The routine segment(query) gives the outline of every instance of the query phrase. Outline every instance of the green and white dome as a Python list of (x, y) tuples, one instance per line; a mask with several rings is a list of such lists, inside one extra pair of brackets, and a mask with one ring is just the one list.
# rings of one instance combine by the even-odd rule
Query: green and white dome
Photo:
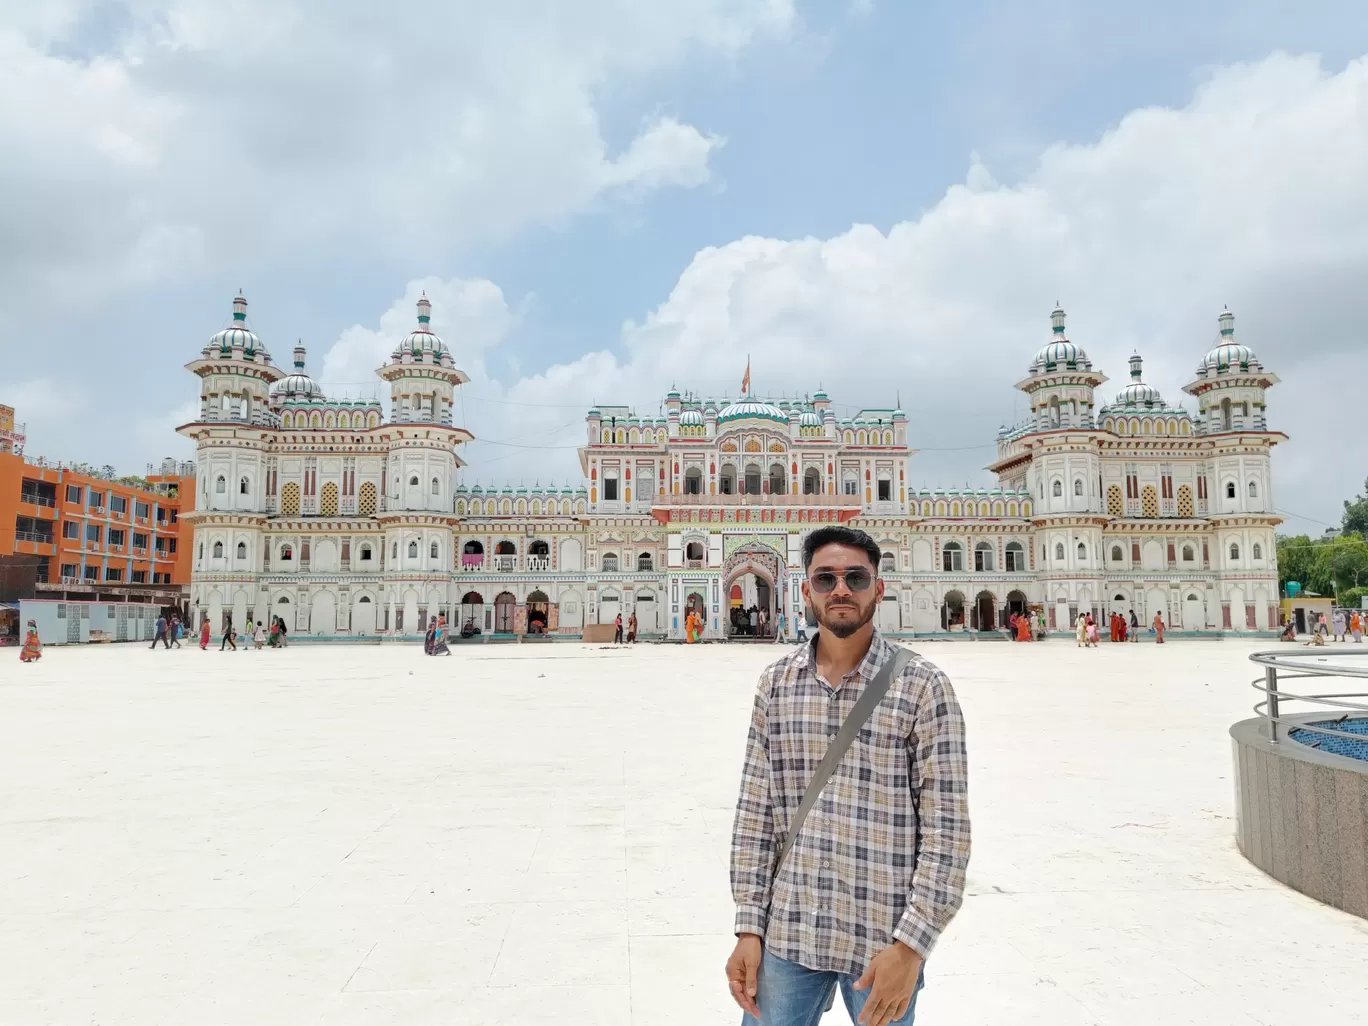
[(246, 326), (247, 300), (240, 294), (233, 299), (233, 325), (214, 334), (201, 352), (205, 358), (228, 357), (236, 350), (240, 349), (245, 359), (270, 363), (271, 358), (259, 336)]
[(788, 424), (788, 414), (773, 404), (746, 397), (723, 408), (718, 415), (718, 423), (725, 423), (750, 419), (767, 420), (783, 424)]

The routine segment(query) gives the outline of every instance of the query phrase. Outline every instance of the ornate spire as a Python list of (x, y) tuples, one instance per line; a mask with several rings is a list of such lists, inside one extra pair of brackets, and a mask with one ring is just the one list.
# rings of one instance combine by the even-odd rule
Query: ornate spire
[(297, 371), (303, 372), (305, 365), (306, 351), (301, 338), (298, 342), (293, 352), (294, 366)]
[(431, 302), (427, 299), (424, 290), (417, 304), (418, 323), (425, 328), (430, 324), (430, 318)]
[(1218, 318), (1218, 323), (1220, 327), (1220, 334), (1224, 340), (1233, 340), (1234, 332), (1234, 315), (1229, 311), (1228, 307), (1223, 307), (1223, 311)]
[(245, 322), (247, 305), (247, 302), (240, 289), (238, 294), (233, 300), (233, 317), (234, 321), (240, 323)]
[(1142, 359), (1136, 351), (1129, 360), (1130, 374), (1131, 380), (1138, 383), (1141, 381), (1142, 363)]
[(1052, 334), (1058, 339), (1063, 339), (1065, 334), (1065, 324), (1066, 316), (1064, 311), (1057, 301), (1056, 306), (1051, 315)]

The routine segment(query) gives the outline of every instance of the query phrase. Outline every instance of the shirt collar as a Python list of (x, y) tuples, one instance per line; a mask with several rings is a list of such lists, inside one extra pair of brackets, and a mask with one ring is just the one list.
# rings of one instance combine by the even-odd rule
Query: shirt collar
[[(887, 658), (891, 647), (876, 627), (873, 632), (870, 645), (863, 658), (844, 679), (859, 679), (861, 683), (868, 682)], [(821, 634), (820, 628), (808, 642), (804, 644), (797, 655), (798, 667), (816, 672), (816, 647)]]

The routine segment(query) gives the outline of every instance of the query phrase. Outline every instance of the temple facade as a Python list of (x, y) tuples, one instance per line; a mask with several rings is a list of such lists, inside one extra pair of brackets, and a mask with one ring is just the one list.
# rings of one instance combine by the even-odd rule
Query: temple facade
[(823, 524), (844, 523), (867, 530), (880, 544), (886, 589), (877, 622), (889, 634), (998, 630), (1010, 613), (1035, 608), (1051, 629), (1066, 629), (1080, 611), (1134, 613), (1146, 624), (1160, 611), (1171, 628), (1184, 631), (1263, 630), (1278, 622), (1270, 454), (1284, 435), (1267, 427), (1264, 392), (1278, 381), (1234, 335), (1234, 317), (1222, 312), (1218, 336), (1184, 390), (1196, 400), (1196, 415), (1168, 402), (1143, 379), (1141, 357), (1131, 357), (1128, 383), (1109, 401), (1098, 394), (1107, 379), (1066, 335), (1064, 311), (1054, 310), (1050, 336), (1017, 386), (1030, 400), (1029, 419), (998, 436), (994, 488), (943, 490), (914, 485), (905, 411), (871, 408), (840, 418), (824, 390), (798, 399), (764, 399), (749, 392), (729, 401), (671, 390), (659, 415), (645, 416), (624, 405), (588, 410), (578, 488), (474, 488), (459, 484), (460, 447), (473, 436), (451, 422), (454, 391), (467, 380), (430, 326), (427, 299), (418, 303), (418, 323), (376, 373), (391, 386), (388, 415), (377, 400), (330, 400), (307, 373), (302, 346), (290, 372), (278, 367), (246, 321), (246, 300), (235, 299), (232, 325), (214, 335), (188, 368), (201, 379), (201, 415), (178, 430), (196, 441), (199, 494), (193, 522), (192, 622), (207, 614), (214, 628), (280, 615), (295, 633), (330, 638), (418, 635), (430, 616), (445, 615), (455, 631), (580, 637), (635, 613), (642, 637), (680, 637), (690, 607), (704, 615), (708, 637), (751, 636), (783, 612), (790, 626), (802, 614), (800, 549), (805, 533)]

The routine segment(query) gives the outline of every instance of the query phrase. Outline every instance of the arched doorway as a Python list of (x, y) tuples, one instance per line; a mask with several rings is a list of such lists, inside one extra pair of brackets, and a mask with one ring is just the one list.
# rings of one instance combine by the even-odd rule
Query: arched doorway
[(466, 636), (481, 633), (485, 628), (485, 620), (484, 601), (482, 595), (476, 591), (469, 591), (462, 595), (459, 612), (459, 622), (456, 626), (458, 631)]
[(505, 591), (496, 596), (494, 607), (494, 632), (500, 634), (513, 634), (516, 605), (516, 598), (512, 593)]
[(634, 610), (638, 620), (638, 634), (653, 633), (658, 632), (657, 605), (655, 593), (648, 591), (636, 593)]
[(545, 593), (535, 590), (527, 596), (526, 605), (527, 634), (546, 634), (549, 626), (549, 600)]
[(1007, 596), (1007, 614), (1009, 618), (1012, 614), (1023, 615), (1028, 615), (1028, 600), (1025, 594), (1019, 590), (1011, 590)]
[(1204, 614), (1204, 604), (1198, 592), (1189, 592), (1184, 599), (1183, 610), (1183, 630), (1201, 630), (1205, 629)]
[(973, 629), (980, 631), (992, 631), (996, 629), (996, 618), (995, 597), (990, 591), (982, 591), (976, 596), (971, 618)]
[(965, 602), (964, 595), (955, 589), (945, 594), (941, 608), (941, 630), (963, 630), (965, 622)]
[(598, 624), (614, 624), (617, 616), (622, 612), (621, 595), (617, 592), (610, 590), (603, 592), (600, 596), (598, 607)]
[(368, 636), (376, 633), (376, 607), (370, 596), (363, 595), (358, 597), (354, 606), (352, 616), (352, 632), (360, 636)]
[(281, 595), (277, 600), (275, 608), (272, 615), (279, 618), (285, 625), (287, 634), (293, 631), (294, 625), (291, 621), (290, 613), (291, 609), (290, 599), (286, 595)]
[(336, 629), (336, 609), (334, 597), (331, 591), (324, 590), (313, 593), (310, 611), (310, 633), (317, 635), (326, 635), (333, 634)]
[(681, 638), (683, 635), (684, 625), (690, 612), (695, 614), (706, 627), (707, 621), (706, 602), (704, 594), (699, 591), (692, 591), (686, 595), (684, 606), (680, 614), (679, 628)]

